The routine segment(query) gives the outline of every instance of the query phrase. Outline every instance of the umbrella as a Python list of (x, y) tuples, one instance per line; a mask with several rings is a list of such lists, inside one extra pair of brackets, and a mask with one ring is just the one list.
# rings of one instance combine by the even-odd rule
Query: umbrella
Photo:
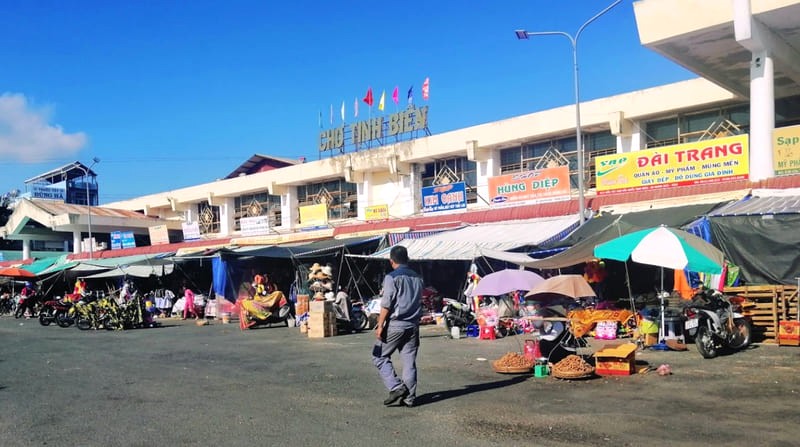
[(599, 258), (610, 259), (624, 262), (630, 259), (635, 262), (674, 269), (687, 269), (692, 271), (716, 274), (721, 273), (725, 255), (718, 249), (701, 238), (684, 231), (664, 226), (660, 226), (627, 234), (596, 246), (594, 250), (594, 255)]
[(531, 297), (535, 300), (557, 296), (567, 297), (577, 299), (584, 297), (595, 297), (596, 295), (594, 291), (585, 279), (580, 275), (566, 274), (551, 277), (538, 284), (524, 296)]
[(489, 274), (483, 277), (469, 294), (471, 296), (496, 296), (520, 290), (528, 291), (536, 285), (545, 280), (541, 276), (531, 271), (515, 269), (505, 269), (500, 271)]
[(30, 271), (15, 267), (0, 268), (0, 276), (13, 278), (18, 279), (31, 278), (35, 278), (36, 275)]

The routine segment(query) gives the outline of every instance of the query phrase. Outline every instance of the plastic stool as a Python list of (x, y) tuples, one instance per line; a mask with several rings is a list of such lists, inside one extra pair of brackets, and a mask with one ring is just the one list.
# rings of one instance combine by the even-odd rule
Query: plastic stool
[(495, 332), (495, 328), (491, 326), (481, 326), (480, 329), (480, 339), (485, 340), (495, 340), (496, 338)]

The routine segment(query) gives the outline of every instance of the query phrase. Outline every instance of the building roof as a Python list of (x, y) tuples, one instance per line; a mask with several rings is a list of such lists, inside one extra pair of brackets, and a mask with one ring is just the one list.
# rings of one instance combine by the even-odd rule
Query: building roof
[(712, 216), (732, 216), (755, 215), (788, 214), (800, 214), (800, 189), (794, 189), (781, 192), (776, 192), (765, 190), (759, 190), (755, 191), (749, 196), (741, 200), (722, 207), (710, 214)]
[(266, 161), (273, 161), (282, 166), (276, 166), (281, 167), (298, 164), (301, 161), (288, 158), (271, 156), (259, 154), (255, 154), (244, 162), (232, 172), (225, 177), (227, 179), (234, 178), (243, 175), (247, 175), (252, 173), (252, 169)]
[[(83, 177), (87, 173), (91, 176), (96, 176), (96, 173), (79, 161), (75, 161), (36, 176), (24, 181), (25, 184), (35, 183), (41, 181), (50, 181), (53, 177), (67, 175), (68, 178)], [(57, 181), (61, 181), (60, 177)]]

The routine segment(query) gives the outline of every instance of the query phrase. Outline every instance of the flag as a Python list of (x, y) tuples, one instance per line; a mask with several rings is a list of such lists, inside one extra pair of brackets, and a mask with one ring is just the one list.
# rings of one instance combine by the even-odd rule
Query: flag
[(323, 127), (322, 122), (322, 113), (320, 109), (319, 114), (319, 118), (318, 120), (319, 128), (321, 128)]
[(399, 102), (399, 91), (398, 86), (396, 86), (393, 91), (392, 95), (392, 99), (395, 104), (397, 105)]
[(357, 96), (354, 100), (354, 117), (358, 118), (358, 110), (359, 102)]
[(345, 103), (343, 100), (341, 107), (341, 117), (343, 123), (345, 120)]
[(385, 90), (383, 90), (379, 101), (378, 110), (383, 111), (385, 106)]
[(333, 125), (333, 107), (331, 103), (330, 108), (330, 124)]
[(371, 107), (374, 103), (372, 90), (371, 87), (369, 87), (365, 97), (364, 96), (363, 101)]
[(423, 99), (427, 101), (429, 98), (429, 78), (426, 77), (426, 78), (422, 86), (422, 93)]
[(413, 102), (413, 85), (408, 89), (407, 96), (407, 100), (409, 105), (411, 105)]

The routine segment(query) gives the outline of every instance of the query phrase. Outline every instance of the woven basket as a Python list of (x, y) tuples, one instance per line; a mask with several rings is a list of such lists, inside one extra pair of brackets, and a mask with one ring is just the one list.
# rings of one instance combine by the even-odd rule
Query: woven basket
[(565, 372), (554, 369), (551, 369), (551, 375), (556, 378), (563, 379), (573, 380), (578, 379), (582, 379), (590, 377), (594, 375), (595, 371), (593, 367), (590, 372)]
[(495, 372), (503, 374), (523, 374), (532, 372), (532, 367), (517, 367), (513, 368), (505, 366), (498, 365), (497, 361), (493, 361), (492, 366)]

